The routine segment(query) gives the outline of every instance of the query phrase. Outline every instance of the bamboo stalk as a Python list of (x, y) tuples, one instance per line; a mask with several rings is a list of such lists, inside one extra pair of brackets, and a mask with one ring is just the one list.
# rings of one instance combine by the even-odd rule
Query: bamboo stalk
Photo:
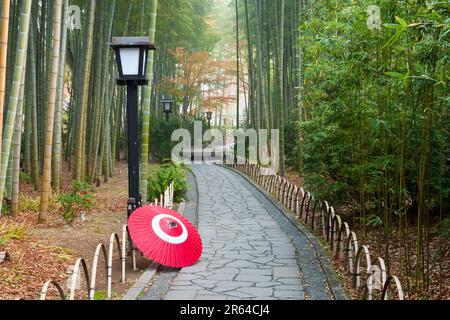
[(50, 91), (49, 102), (47, 114), (47, 124), (46, 129), (43, 168), (42, 182), (41, 191), (40, 210), (38, 219), (39, 223), (45, 223), (48, 213), (49, 200), (51, 195), (51, 174), (52, 154), (54, 130), (55, 110), (57, 90), (60, 59), (61, 41), (62, 0), (55, 0), (53, 40), (52, 57), (51, 74), (49, 87)]
[[(20, 172), (21, 150), (23, 118), (24, 91), (25, 83), (25, 75), (27, 71), (23, 70), (18, 104), (16, 118), (14, 137), (14, 150), (12, 172), (11, 209), (11, 214), (15, 216), (18, 212), (19, 196)], [(27, 59), (25, 56), (25, 62)]]
[[(147, 78), (149, 81), (149, 85), (145, 88), (145, 92), (143, 106), (143, 116), (142, 139), (141, 151), (140, 172), (140, 192), (142, 196), (142, 201), (147, 202), (147, 186), (148, 172), (149, 150), (150, 113), (151, 107), (152, 84), (154, 60), (154, 52), (153, 50), (148, 53), (147, 70)], [(155, 41), (158, 0), (151, 0), (151, 18), (149, 34), (151, 43)]]
[(85, 178), (85, 153), (86, 151), (85, 146), (86, 120), (89, 97), (89, 88), (91, 76), (91, 68), (93, 48), (93, 39), (95, 16), (96, 1), (90, 1), (89, 6), (89, 13), (86, 34), (86, 45), (84, 54), (84, 64), (82, 80), (80, 84), (82, 88), (80, 98), (80, 108), (78, 122), (78, 131), (76, 155), (76, 163), (75, 178), (80, 181)]
[[(3, 125), (3, 118), (5, 98), (6, 74), (7, 63), (8, 45), (9, 16), (10, 12), (10, 2), (11, 1), (7, 0), (2, 2), (0, 22), (0, 141), (2, 141)], [(2, 145), (0, 142), (0, 155), (2, 152)]]
[(67, 41), (68, 17), (68, 12), (69, 0), (64, 0), (63, 5), (63, 14), (61, 38), (61, 48), (58, 71), (58, 79), (56, 99), (55, 110), (54, 136), (53, 157), (52, 175), (53, 189), (56, 193), (59, 193), (61, 185), (61, 176), (62, 154), (62, 120), (64, 97), (64, 82)]
[(34, 36), (34, 32), (33, 27), (30, 31), (30, 58), (29, 56), (31, 70), (30, 71), (31, 75), (30, 76), (30, 96), (31, 101), (29, 102), (31, 109), (31, 146), (30, 150), (31, 156), (31, 168), (33, 184), (36, 191), (39, 190), (40, 185), (39, 162), (39, 151), (38, 134), (37, 95), (37, 70), (35, 42)]
[[(25, 57), (27, 49), (29, 25), (30, 25), (31, 0), (23, 0), (20, 18), (20, 31), (18, 39), (15, 62), (13, 82), (12, 84), (8, 110), (5, 124), (3, 138), (2, 136), (3, 146), (1, 156), (0, 179), (0, 195), (3, 195), (6, 179), (6, 173), (11, 149), (16, 113), (18, 105), (20, 86), (22, 78), (22, 72), (24, 71)], [(1, 212), (2, 203), (0, 200), (0, 210)]]

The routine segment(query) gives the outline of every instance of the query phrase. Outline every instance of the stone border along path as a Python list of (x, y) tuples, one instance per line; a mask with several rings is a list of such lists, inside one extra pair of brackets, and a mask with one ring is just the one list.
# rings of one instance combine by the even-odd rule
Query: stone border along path
[[(318, 243), (314, 236), (305, 229), (300, 231), (282, 212), (283, 209), (275, 204), (258, 188), (240, 175), (228, 169), (213, 165), (194, 165), (192, 169), (197, 181), (198, 195), (198, 228), (203, 241), (204, 249), (202, 257), (196, 265), (179, 270), (169, 269), (163, 270), (154, 284), (143, 296), (143, 300), (165, 299), (170, 300), (316, 300), (345, 299), (345, 295), (328, 264), (323, 262), (325, 255), (322, 250), (316, 251), (310, 239)], [(192, 204), (192, 198), (187, 207)]]

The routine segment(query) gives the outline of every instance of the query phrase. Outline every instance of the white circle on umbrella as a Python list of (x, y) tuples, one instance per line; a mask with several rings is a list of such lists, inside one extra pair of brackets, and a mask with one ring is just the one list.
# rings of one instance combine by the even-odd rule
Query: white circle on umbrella
[[(156, 216), (155, 216), (152, 221), (152, 227), (156, 235), (163, 240), (169, 243), (174, 244), (180, 244), (184, 243), (187, 239), (188, 237), (188, 233), (186, 228), (182, 222), (178, 219), (170, 215), (166, 214), (160, 214)], [(165, 218), (169, 218), (175, 220), (182, 228), (182, 233), (180, 236), (174, 237), (169, 235), (162, 230), (160, 225), (160, 221)]]

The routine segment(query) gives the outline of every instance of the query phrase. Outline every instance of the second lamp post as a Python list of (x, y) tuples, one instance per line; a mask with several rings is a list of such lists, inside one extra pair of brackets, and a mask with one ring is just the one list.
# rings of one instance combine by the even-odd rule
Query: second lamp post
[(207, 117), (208, 123), (209, 128), (211, 128), (211, 124), (212, 116), (213, 113), (209, 111), (209, 112), (206, 113)]
[(163, 110), (166, 116), (166, 120), (168, 123), (169, 119), (169, 115), (173, 112), (173, 101), (171, 100), (162, 100)]

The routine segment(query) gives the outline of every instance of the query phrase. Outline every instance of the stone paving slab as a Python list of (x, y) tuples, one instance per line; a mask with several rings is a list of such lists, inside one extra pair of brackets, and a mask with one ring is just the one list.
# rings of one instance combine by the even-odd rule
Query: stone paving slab
[(252, 299), (264, 300), (277, 299), (305, 299), (301, 273), (297, 265), (297, 252), (290, 239), (260, 203), (235, 175), (218, 166), (194, 165), (193, 170), (197, 180), (198, 196), (198, 228), (204, 244), (204, 252), (200, 260), (196, 265), (182, 269), (175, 278), (165, 299), (169, 300)]
[(242, 183), (247, 186), (254, 196), (264, 207), (267, 211), (289, 237), (297, 250), (297, 261), (302, 277), (302, 283), (305, 289), (305, 295), (306, 299), (317, 300), (326, 300), (330, 299), (343, 300), (349, 299), (344, 289), (336, 274), (331, 267), (330, 253), (321, 246), (320, 241), (309, 229), (301, 223), (286, 209), (271, 196), (249, 178), (231, 169), (226, 169), (236, 174)]
[[(326, 300), (332, 298), (316, 253), (306, 237), (300, 233), (283, 215), (279, 206), (269, 200), (257, 187), (240, 175), (228, 169), (219, 166), (201, 165), (193, 165), (193, 175), (189, 176), (189, 184), (194, 188), (188, 191), (189, 197), (186, 208), (189, 218), (196, 223), (204, 245), (202, 257), (196, 265), (176, 271), (170, 271), (155, 280), (160, 285), (154, 285), (141, 299), (148, 300), (308, 300), (313, 299)], [(333, 286), (333, 290), (341, 290)]]

